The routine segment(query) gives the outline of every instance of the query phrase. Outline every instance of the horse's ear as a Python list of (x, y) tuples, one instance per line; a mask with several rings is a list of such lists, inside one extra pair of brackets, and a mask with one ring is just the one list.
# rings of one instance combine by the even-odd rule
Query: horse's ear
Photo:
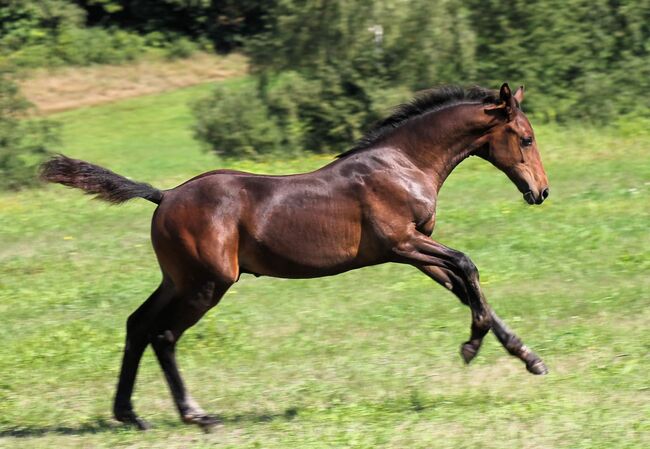
[(516, 109), (516, 103), (515, 99), (512, 94), (511, 90), (508, 83), (504, 83), (500, 89), (500, 99), (502, 103), (504, 103), (508, 121), (511, 121), (514, 117)]
[(524, 87), (523, 85), (518, 88), (513, 96), (518, 103), (520, 104), (523, 102), (524, 98)]
[(512, 96), (512, 93), (508, 83), (503, 83), (503, 84), (500, 89), (500, 99), (507, 104), (510, 100)]
[(516, 104), (509, 86), (506, 82), (500, 87), (499, 98), (498, 103), (487, 105), (484, 109), (486, 111), (503, 110), (505, 109), (508, 121), (510, 121), (513, 117)]

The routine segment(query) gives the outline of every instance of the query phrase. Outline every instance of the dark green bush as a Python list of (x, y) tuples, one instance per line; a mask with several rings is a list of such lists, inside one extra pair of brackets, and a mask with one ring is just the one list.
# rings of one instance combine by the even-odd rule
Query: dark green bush
[[(287, 97), (294, 105), (302, 132), (300, 148), (314, 152), (323, 152), (330, 153), (343, 151), (352, 145), (372, 123), (380, 118), (372, 97), (371, 92), (376, 87), (350, 74), (342, 73), (334, 69), (323, 68), (316, 78), (307, 79), (304, 86), (309, 88), (306, 92), (302, 93), (298, 91)], [(270, 92), (271, 99), (273, 94), (273, 87)], [(286, 125), (281, 128), (286, 133)]]
[[(345, 79), (362, 80), (364, 85), (398, 88), (417, 90), (443, 84), (480, 85), (497, 89), (503, 81), (527, 85), (530, 93), (525, 104), (526, 110), (538, 119), (564, 122), (582, 120), (603, 124), (632, 109), (650, 109), (650, 38), (650, 8), (645, 1), (576, 0), (533, 2), (522, 0), (360, 0), (356, 2), (341, 0), (283, 0), (269, 6), (265, 30), (248, 41), (246, 48), (256, 73), (275, 73), (293, 69), (309, 79), (324, 79), (323, 67), (335, 68)], [(367, 93), (374, 97), (374, 89), (366, 89)]]
[(229, 89), (219, 86), (207, 97), (194, 104), (192, 108), (196, 121), (194, 127), (194, 134), (196, 138), (205, 143), (208, 148), (220, 155), (242, 157), (253, 157), (278, 151), (281, 141), (280, 130), (271, 118), (267, 107), (260, 98), (259, 92), (253, 85), (247, 84), (236, 90)]
[(153, 0), (76, 0), (88, 13), (88, 26), (103, 26), (110, 24), (139, 33), (154, 33), (182, 35), (193, 41), (204, 40), (209, 41), (212, 47), (221, 51), (228, 51), (241, 45), (242, 37), (253, 34), (263, 28), (265, 15), (276, 0), (260, 1), (256, 0)]
[(19, 50), (27, 46), (45, 45), (50, 40), (61, 30), (65, 28), (82, 26), (85, 16), (84, 11), (72, 2), (64, 0), (0, 0), (0, 47), (4, 53), (8, 53)]
[(246, 156), (252, 156), (274, 152), (286, 155), (294, 155), (304, 151), (327, 153), (341, 152), (349, 148), (373, 122), (387, 114), (391, 107), (407, 98), (409, 93), (404, 89), (379, 89), (360, 80), (346, 77), (334, 70), (323, 69), (318, 78), (310, 79), (295, 72), (286, 72), (269, 80), (261, 78), (257, 87), (250, 83), (244, 88), (229, 89), (219, 86), (215, 92), (195, 105), (194, 114), (197, 121), (195, 127), (195, 137), (219, 154)]
[(167, 44), (165, 48), (165, 54), (167, 58), (171, 60), (178, 59), (186, 58), (190, 56), (198, 50), (198, 45), (188, 39), (184, 37), (178, 37)]
[(53, 43), (57, 38), (60, 32), (65, 29), (76, 28), (82, 25), (85, 15), (83, 10), (71, 2), (63, 0), (4, 0), (0, 12), (0, 57), (4, 57), (19, 66), (39, 66), (52, 65), (52, 60), (56, 58), (52, 54)]
[[(128, 62), (139, 57), (149, 48), (163, 48), (166, 56), (171, 59), (187, 57), (197, 50), (198, 46), (182, 34), (164, 29), (153, 31), (143, 36), (135, 32), (109, 26), (85, 27), (86, 12), (73, 2), (64, 0), (0, 0), (7, 4), (0, 8), (0, 57), (19, 67), (48, 67), (66, 65), (81, 65)], [(104, 2), (103, 7), (114, 10), (115, 2)]]
[(0, 71), (0, 190), (16, 189), (37, 183), (36, 167), (58, 141), (58, 126), (53, 122), (41, 119), (33, 119), (28, 117), (31, 106), (20, 93), (17, 86), (11, 79), (8, 73)]
[(61, 31), (53, 43), (51, 52), (53, 65), (65, 64), (80, 65), (111, 63), (120, 63), (136, 59), (144, 49), (144, 38), (137, 35), (118, 30), (113, 31), (96, 28), (91, 29), (79, 28), (68, 28)]
[(300, 149), (307, 149), (306, 142), (311, 129), (310, 125), (304, 119), (304, 106), (306, 102), (317, 101), (320, 88), (318, 83), (308, 81), (298, 73), (289, 71), (273, 81), (271, 86), (265, 86), (263, 99), (269, 111), (269, 119), (274, 121), (277, 126), (281, 131), (281, 144), (286, 152), (295, 152)]

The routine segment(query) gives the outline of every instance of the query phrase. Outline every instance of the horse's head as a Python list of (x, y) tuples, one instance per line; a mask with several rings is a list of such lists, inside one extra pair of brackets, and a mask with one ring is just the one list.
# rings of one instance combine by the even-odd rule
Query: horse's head
[(519, 106), (524, 96), (523, 85), (513, 95), (507, 83), (501, 86), (498, 102), (485, 106), (485, 111), (499, 119), (499, 124), (493, 127), (487, 138), (487, 143), (477, 154), (490, 162), (506, 174), (517, 187), (529, 204), (541, 204), (549, 195), (548, 180), (542, 164), (532, 126)]

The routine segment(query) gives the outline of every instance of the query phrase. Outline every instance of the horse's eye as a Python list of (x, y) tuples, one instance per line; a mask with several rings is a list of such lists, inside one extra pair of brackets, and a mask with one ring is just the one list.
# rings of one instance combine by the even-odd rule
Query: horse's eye
[(522, 137), (521, 140), (521, 145), (522, 147), (526, 147), (531, 146), (533, 142), (533, 138), (531, 137)]

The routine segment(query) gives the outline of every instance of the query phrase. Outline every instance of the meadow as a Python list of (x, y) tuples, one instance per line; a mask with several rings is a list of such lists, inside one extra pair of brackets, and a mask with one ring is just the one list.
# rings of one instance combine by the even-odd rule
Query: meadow
[[(469, 333), (470, 313), (457, 299), (410, 266), (385, 265), (314, 280), (285, 280), (244, 276), (215, 308), (179, 342), (178, 359), (190, 391), (205, 409), (220, 416), (224, 424), (209, 435), (179, 422), (161, 372), (150, 349), (145, 354), (136, 386), (135, 409), (155, 427), (145, 434), (112, 422), (111, 407), (122, 351), (126, 318), (158, 284), (160, 276), (148, 235), (153, 205), (140, 199), (116, 208), (57, 185), (0, 196), (0, 447), (259, 448), (650, 448), (650, 232), (650, 137), (587, 127), (534, 126), (551, 187), (551, 197), (540, 207), (527, 206), (508, 178), (486, 163), (471, 157), (452, 174), (441, 192), (435, 239), (467, 253), (477, 265), (488, 301), (517, 334), (543, 358), (551, 371), (548, 376), (533, 377), (489, 335), (473, 364), (464, 366), (457, 350)], [(64, 125), (62, 151), (164, 189), (219, 166), (276, 174), (311, 170), (325, 164), (333, 157), (308, 155), (288, 160), (221, 160), (201, 149), (191, 135), (188, 103), (208, 93), (210, 84), (55, 114)], [(244, 78), (225, 81), (235, 89)]]

